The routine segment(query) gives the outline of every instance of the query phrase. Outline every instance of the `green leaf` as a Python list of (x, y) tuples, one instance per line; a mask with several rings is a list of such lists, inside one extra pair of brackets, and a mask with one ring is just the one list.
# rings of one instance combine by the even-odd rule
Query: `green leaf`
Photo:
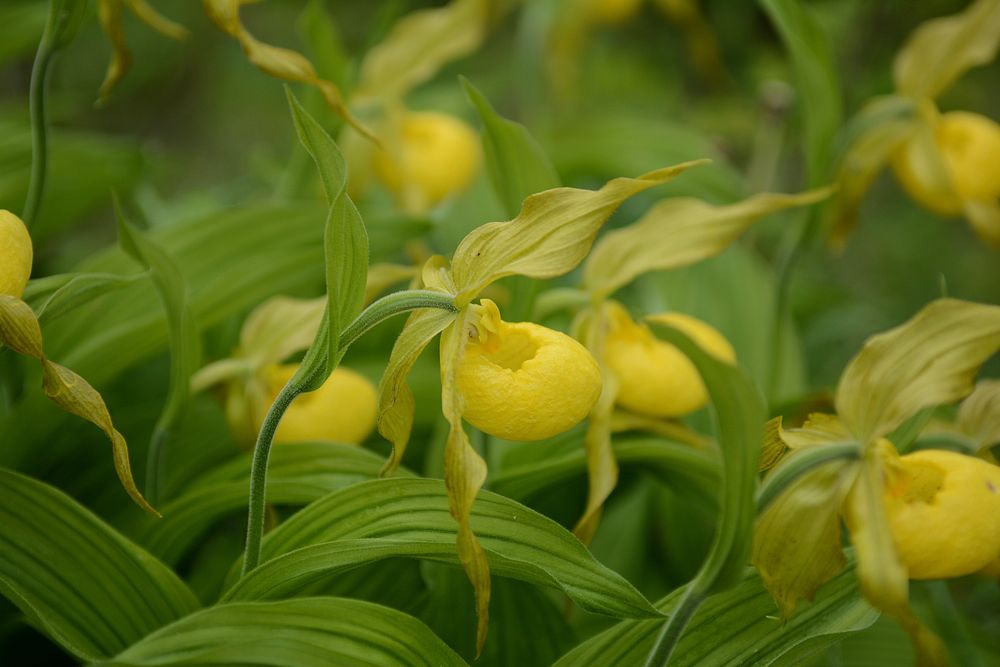
[[(191, 305), (200, 328), (209, 328), (243, 313), (266, 298), (279, 293), (301, 293), (322, 282), (322, 208), (315, 205), (256, 205), (176, 221), (157, 229), (151, 236), (176, 260), (191, 289)], [(46, 329), (46, 353), (85, 376), (98, 388), (106, 385), (128, 368), (161, 352), (168, 342), (167, 320), (150, 281), (143, 281), (104, 295), (63, 315)], [(0, 417), (0, 464), (26, 471), (40, 469), (44, 462), (33, 454), (38, 443), (46, 442), (51, 460), (67, 454), (65, 447), (76, 447), (76, 440), (51, 437), (66, 421), (52, 414), (44, 396), (28, 395), (7, 415)], [(135, 273), (135, 263), (118, 248), (95, 256), (79, 267), (79, 271), (127, 275)]]
[(737, 581), (748, 558), (755, 511), (754, 495), (756, 490), (760, 443), (766, 419), (763, 398), (745, 371), (713, 358), (678, 330), (648, 320), (655, 333), (680, 349), (694, 364), (703, 380), (711, 400), (711, 409), (722, 456), (720, 522), (710, 554), (692, 584), (694, 590), (705, 593), (725, 589)]
[(832, 46), (821, 24), (796, 0), (759, 0), (770, 17), (790, 53), (798, 87), (804, 105), (805, 147), (810, 185), (815, 186), (825, 183), (829, 169), (834, 137), (842, 122), (843, 110), (843, 99), (834, 62)]
[(24, 292), (24, 300), (31, 305), (41, 323), (54, 319), (63, 314), (94, 299), (117, 289), (128, 286), (147, 277), (144, 273), (127, 276), (105, 273), (68, 273), (49, 276), (31, 281)]
[(722, 471), (719, 522), (709, 554), (678, 604), (678, 608), (664, 626), (648, 658), (650, 665), (666, 664), (690, 617), (708, 596), (731, 587), (739, 580), (749, 556), (755, 512), (754, 503), (761, 438), (766, 417), (764, 400), (744, 370), (715, 359), (681, 332), (651, 319), (649, 323), (655, 332), (680, 349), (695, 364), (711, 399), (711, 410), (722, 455)]
[[(328, 304), (324, 321), (310, 351), (295, 375), (305, 391), (317, 389), (337, 366), (340, 334), (361, 310), (363, 305), (368, 266), (368, 238), (363, 219), (346, 192), (347, 174), (346, 164), (335, 142), (304, 108), (289, 90), (287, 94), (293, 119), (300, 141), (316, 162), (330, 205), (324, 233), (325, 260)], [(320, 362), (324, 367), (324, 372), (318, 373)]]
[[(210, 529), (224, 518), (245, 512), (247, 502), (247, 480), (250, 469), (250, 456), (246, 455), (207, 473), (189, 485), (182, 494), (163, 507), (163, 520), (145, 521), (138, 541), (167, 564), (176, 565), (205, 535)], [(305, 505), (336, 489), (378, 477), (383, 461), (376, 453), (354, 446), (325, 443), (296, 443), (273, 448), (269, 464), (268, 499), (272, 505)], [(397, 474), (410, 474), (403, 469)]]
[(159, 495), (163, 448), (180, 413), (189, 396), (190, 379), (201, 364), (200, 338), (190, 305), (185, 279), (174, 259), (146, 235), (130, 225), (125, 219), (116, 200), (115, 209), (118, 224), (119, 242), (123, 250), (149, 271), (167, 316), (171, 354), (170, 375), (167, 397), (162, 411), (153, 428), (147, 464), (146, 492), (151, 502), (156, 503)]
[[(615, 457), (622, 469), (652, 475), (668, 486), (680, 488), (711, 504), (716, 504), (719, 473), (718, 458), (708, 450), (698, 449), (689, 445), (654, 439), (644, 439), (633, 441), (615, 441), (614, 446)], [(576, 447), (556, 456), (547, 456), (541, 461), (503, 468), (492, 481), (491, 489), (497, 493), (525, 502), (548, 489), (564, 484), (569, 480), (586, 474), (586, 456), (582, 448)]]
[(483, 124), (482, 143), (493, 188), (511, 218), (517, 215), (525, 198), (529, 195), (560, 186), (560, 179), (551, 161), (538, 142), (523, 125), (507, 119), (497, 114), (486, 97), (462, 76), (461, 81), (470, 102), (476, 109)]
[[(361, 483), (334, 492), (306, 507), (269, 534), (263, 542), (261, 565), (240, 580), (227, 594), (233, 598), (246, 599), (285, 594), (332, 568), (346, 567), (352, 561), (358, 564), (393, 555), (413, 556), (454, 563), (459, 562), (455, 546), (458, 528), (448, 509), (448, 498), (441, 480), (419, 479), (386, 479)], [(560, 589), (585, 610), (620, 617), (646, 617), (655, 613), (647, 601), (623, 578), (599, 564), (572, 534), (549, 519), (505, 497), (481, 491), (473, 507), (470, 524), (489, 557), (491, 569), (500, 574)]]
[(275, 667), (327, 667), (331, 665), (364, 665), (384, 667), (438, 667), (465, 666), (465, 662), (418, 620), (401, 612), (371, 603), (341, 598), (303, 598), (273, 603), (243, 603), (219, 605), (191, 615), (147, 637), (104, 664), (136, 666), (265, 664)]
[[(785, 623), (777, 618), (773, 601), (754, 572), (746, 569), (742, 581), (733, 588), (710, 599), (698, 610), (672, 656), (670, 667), (720, 667), (734, 665), (752, 665), (757, 666), (802, 664), (791, 657), (820, 651), (850, 634), (868, 628), (880, 616), (859, 596), (852, 567), (848, 567), (821, 590), (815, 602)], [(640, 665), (652, 646), (658, 626), (656, 621), (624, 621), (581, 644), (557, 661), (553, 667), (588, 667), (596, 665)], [(673, 612), (685, 593), (685, 589), (678, 589), (657, 603), (656, 607), (665, 613)]]
[(11, 471), (0, 468), (0, 592), (12, 601), (41, 631), (78, 659), (90, 661), (113, 655), (154, 630), (198, 609), (194, 595), (171, 570), (108, 526), (103, 521), (57, 489)]

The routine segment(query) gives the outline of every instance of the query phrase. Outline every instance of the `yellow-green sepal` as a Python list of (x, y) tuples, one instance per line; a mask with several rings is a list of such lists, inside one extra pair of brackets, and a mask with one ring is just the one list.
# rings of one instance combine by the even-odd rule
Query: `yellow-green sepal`
[(939, 299), (927, 305), (912, 318), (898, 327), (870, 338), (842, 374), (836, 396), (837, 413), (851, 434), (861, 442), (872, 442), (889, 433), (924, 407), (954, 402), (971, 393), (978, 368), (1000, 348), (1000, 306), (980, 304), (952, 299)]
[(646, 272), (682, 267), (719, 254), (755, 222), (765, 216), (788, 208), (809, 205), (829, 197), (833, 190), (828, 187), (797, 194), (760, 193), (735, 204), (716, 206), (694, 198), (672, 198), (661, 201), (637, 222), (622, 229), (609, 232), (595, 246), (585, 265), (584, 284), (589, 291), (599, 296), (607, 296)]

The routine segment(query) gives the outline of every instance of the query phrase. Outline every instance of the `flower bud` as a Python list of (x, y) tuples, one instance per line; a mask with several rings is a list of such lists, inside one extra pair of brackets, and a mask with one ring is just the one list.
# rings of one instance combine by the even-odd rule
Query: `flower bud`
[[(331, 441), (347, 444), (361, 444), (374, 429), (376, 416), (376, 389), (369, 380), (355, 371), (339, 366), (318, 390), (299, 395), (291, 404), (281, 419), (274, 440), (275, 444), (308, 441)], [(266, 387), (266, 401), (261, 405), (256, 419), (258, 428), (262, 423), (268, 409), (281, 390), (297, 370), (298, 366), (293, 364), (267, 366), (261, 373)]]
[[(657, 338), (646, 325), (635, 323), (621, 306), (614, 304), (609, 306), (611, 329), (606, 341), (605, 358), (609, 368), (619, 381), (618, 404), (632, 412), (653, 417), (679, 417), (704, 407), (708, 400), (707, 392), (698, 372), (690, 360), (676, 347)], [(648, 319), (676, 328), (689, 337), (707, 353), (725, 362), (735, 363), (735, 352), (727, 340), (716, 330), (701, 320), (679, 313), (664, 313)]]
[(459, 118), (439, 112), (409, 112), (404, 115), (400, 128), (399, 145), (376, 152), (373, 165), (377, 177), (403, 201), (405, 207), (418, 211), (426, 210), (445, 198), (466, 188), (477, 174), (481, 160), (479, 139), (475, 131)]
[(602, 385), (600, 368), (588, 350), (572, 338), (560, 332), (529, 322), (510, 323), (502, 321), (496, 304), (484, 298), (479, 306), (469, 306), (481, 310), (480, 320), (469, 334), (471, 338), (457, 370), (458, 389), (463, 398), (464, 418), (482, 431), (502, 439), (524, 441), (545, 439), (566, 431), (586, 417), (598, 398)]
[(1000, 467), (977, 458), (943, 450), (922, 450), (899, 457), (900, 472), (885, 490), (886, 511), (898, 555), (907, 568), (911, 579), (935, 579), (961, 576), (981, 570), (1000, 558)]
[(1000, 125), (983, 115), (958, 111), (941, 114), (934, 126), (934, 141), (941, 156), (947, 181), (943, 185), (934, 178), (936, 166), (929, 164), (917, 138), (911, 139), (894, 156), (893, 165), (897, 178), (908, 194), (925, 207), (941, 215), (957, 215), (962, 213), (962, 201), (991, 201), (1000, 197), (1000, 170), (996, 169), (1000, 161)]
[(23, 293), (30, 276), (32, 266), (33, 252), (31, 239), (26, 227), (19, 217), (6, 210), (0, 210), (0, 294), (20, 298)]

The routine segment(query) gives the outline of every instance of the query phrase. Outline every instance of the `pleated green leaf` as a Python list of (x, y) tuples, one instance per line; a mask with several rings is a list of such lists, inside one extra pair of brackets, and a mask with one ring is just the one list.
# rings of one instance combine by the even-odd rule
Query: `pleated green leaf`
[(96, 298), (120, 288), (126, 287), (146, 278), (146, 274), (135, 274), (127, 276), (105, 273), (67, 273), (49, 276), (31, 281), (25, 290), (24, 299), (35, 311), (40, 323), (43, 324)]
[(756, 490), (760, 443), (764, 428), (766, 415), (763, 398), (745, 371), (720, 361), (708, 354), (680, 332), (649, 320), (654, 332), (681, 350), (697, 368), (711, 398), (711, 409), (722, 456), (720, 521), (711, 551), (692, 585), (695, 590), (705, 593), (723, 590), (738, 580), (748, 559), (755, 512), (754, 496)]
[(183, 582), (165, 565), (106, 525), (103, 521), (57, 489), (14, 472), (0, 469), (0, 586), (0, 591), (22, 611), (32, 624), (76, 658), (89, 661), (112, 656), (149, 633), (198, 609), (198, 602)]
[[(268, 535), (263, 542), (261, 565), (238, 583), (228, 595), (244, 598), (285, 594), (312, 578), (344, 566), (352, 559), (359, 565), (384, 556), (413, 556), (458, 563), (455, 541), (458, 528), (449, 511), (444, 484), (438, 479), (385, 479), (357, 484), (332, 493), (303, 509)], [(620, 617), (648, 617), (656, 614), (649, 603), (625, 579), (600, 564), (571, 533), (553, 521), (505, 497), (481, 491), (473, 507), (470, 525), (487, 553), (494, 572), (560, 589), (585, 610)]]
[(465, 666), (465, 662), (418, 620), (394, 609), (358, 600), (318, 597), (267, 603), (243, 603), (219, 605), (191, 615), (149, 636), (103, 664), (108, 666), (231, 665), (255, 664), (276, 667), (327, 667), (335, 665), (381, 667), (438, 667)]
[[(862, 600), (857, 589), (853, 567), (848, 567), (823, 588), (815, 601), (787, 622), (780, 621), (773, 601), (754, 572), (746, 569), (742, 580), (737, 586), (708, 600), (696, 613), (672, 656), (670, 667), (727, 667), (733, 665), (752, 665), (757, 666), (802, 664), (796, 660), (820, 651), (851, 633), (867, 628), (879, 617), (878, 613)], [(653, 621), (624, 621), (578, 646), (558, 660), (553, 667), (590, 667), (598, 665), (641, 665), (653, 643), (659, 624)], [(665, 613), (671, 613), (686, 592), (680, 588), (658, 602), (656, 607)]]
[[(717, 503), (717, 491), (720, 472), (718, 456), (706, 449), (697, 449), (690, 445), (652, 439), (614, 442), (615, 457), (621, 469), (654, 476), (668, 486), (685, 488), (710, 504)], [(547, 456), (543, 460), (506, 468), (500, 471), (492, 481), (491, 488), (496, 492), (523, 502), (547, 490), (565, 483), (569, 480), (586, 474), (586, 457), (582, 448), (577, 447), (558, 455)]]
[(153, 504), (158, 501), (163, 450), (172, 428), (189, 396), (190, 378), (201, 364), (201, 346), (196, 322), (191, 311), (186, 282), (175, 260), (154, 241), (125, 221), (116, 199), (115, 210), (118, 224), (119, 242), (123, 250), (139, 263), (149, 272), (167, 317), (171, 353), (169, 385), (166, 400), (160, 415), (153, 428), (147, 464), (147, 479), (146, 492)]
[[(163, 506), (163, 520), (145, 521), (146, 527), (140, 531), (139, 542), (167, 564), (176, 564), (202, 539), (210, 528), (224, 518), (245, 512), (247, 501), (247, 482), (250, 472), (250, 455), (245, 455), (208, 473), (189, 485), (182, 495)], [(383, 463), (382, 457), (370, 451), (354, 446), (325, 443), (297, 443), (274, 447), (269, 463), (268, 498), (273, 505), (305, 505), (324, 496), (334, 490), (359, 482), (377, 478)], [(397, 474), (408, 475), (407, 470), (398, 470)]]
[(523, 200), (529, 195), (560, 186), (560, 179), (551, 161), (537, 141), (524, 126), (499, 115), (484, 95), (463, 77), (461, 80), (468, 98), (478, 113), (483, 126), (482, 141), (489, 174), (494, 189), (509, 216), (513, 218), (520, 210)]
[(820, 23), (799, 0), (760, 0), (760, 4), (771, 18), (789, 52), (795, 73), (796, 84), (803, 104), (803, 120), (805, 135), (805, 149), (811, 186), (821, 184), (829, 167), (834, 137), (842, 122), (843, 110), (843, 99), (834, 62), (832, 46)]

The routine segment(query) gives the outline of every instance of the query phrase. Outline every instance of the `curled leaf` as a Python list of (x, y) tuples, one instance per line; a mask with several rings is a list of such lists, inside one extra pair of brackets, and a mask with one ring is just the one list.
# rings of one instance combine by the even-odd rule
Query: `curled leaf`
[(37, 359), (42, 367), (44, 393), (61, 409), (86, 419), (104, 431), (112, 443), (115, 469), (125, 490), (140, 507), (158, 516), (157, 512), (146, 500), (138, 489), (132, 477), (126, 440), (114, 427), (110, 415), (101, 395), (85, 380), (71, 370), (49, 360), (44, 355), (41, 331), (34, 313), (27, 304), (16, 298), (6, 295), (0, 295), (0, 343), (20, 353)]
[(450, 512), (458, 524), (457, 546), (459, 559), (474, 589), (476, 602), (477, 624), (476, 651), (480, 654), (486, 639), (489, 623), (489, 606), (491, 587), (489, 565), (485, 553), (470, 524), (473, 503), (487, 476), (486, 462), (472, 447), (462, 423), (463, 399), (458, 387), (457, 370), (464, 356), (468, 338), (467, 323), (464, 318), (444, 331), (441, 340), (442, 410), (450, 426), (445, 452), (445, 484), (448, 496)]
[(385, 371), (379, 385), (379, 394), (377, 428), (379, 433), (393, 444), (393, 450), (383, 469), (383, 474), (388, 474), (395, 470), (401, 462), (411, 432), (415, 407), (413, 395), (406, 381), (407, 375), (420, 354), (433, 338), (455, 321), (456, 313), (435, 309), (417, 310), (410, 315), (394, 345)]
[(635, 178), (616, 178), (597, 191), (565, 187), (548, 190), (530, 196), (524, 200), (520, 213), (511, 221), (489, 223), (478, 228), (464, 238), (455, 251), (451, 266), (451, 274), (459, 290), (456, 301), (460, 307), (472, 300), (484, 287), (503, 277), (516, 274), (537, 278), (549, 278), (564, 274), (579, 264), (588, 253), (601, 226), (626, 199), (653, 186), (669, 182), (689, 168), (707, 162), (703, 160), (688, 162), (651, 172)]
[(996, 56), (1000, 43), (1000, 2), (996, 0), (977, 0), (955, 15), (935, 19), (925, 22), (914, 31), (896, 57), (893, 70), (896, 87), (899, 92), (917, 98), (934, 98), (946, 89), (968, 69), (991, 62)]
[(794, 195), (770, 193), (760, 193), (735, 204), (716, 206), (694, 198), (672, 198), (661, 201), (633, 225), (607, 233), (596, 245), (586, 263), (584, 282), (589, 290), (601, 296), (607, 296), (645, 272), (686, 266), (720, 253), (757, 220), (769, 214), (792, 207), (808, 205), (822, 200), (831, 194), (832, 188), (822, 188)]
[(922, 408), (957, 401), (972, 391), (974, 378), (980, 366), (1000, 348), (1000, 307), (950, 299), (939, 299), (929, 304), (904, 324), (869, 339), (842, 374), (836, 396), (837, 412), (849, 431), (865, 444), (890, 432)]

